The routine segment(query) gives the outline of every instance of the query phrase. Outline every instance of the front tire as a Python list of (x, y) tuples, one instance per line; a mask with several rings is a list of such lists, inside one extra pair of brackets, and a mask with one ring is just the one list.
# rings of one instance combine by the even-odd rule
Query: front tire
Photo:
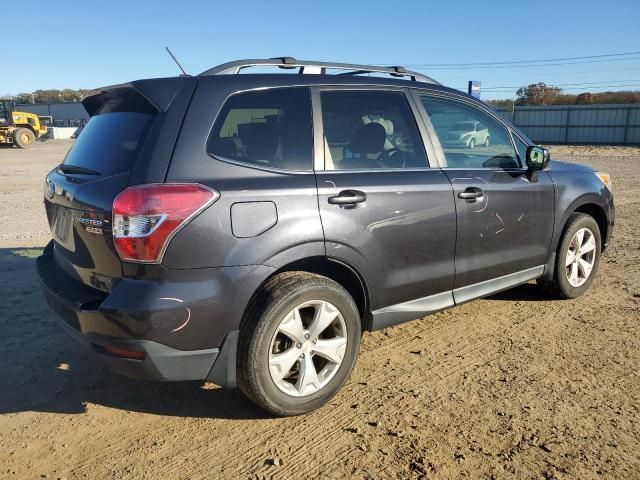
[(547, 289), (551, 296), (562, 299), (571, 299), (576, 298), (584, 294), (591, 284), (598, 268), (601, 254), (601, 236), (598, 224), (592, 216), (581, 213), (575, 213), (570, 216), (557, 251), (553, 281), (538, 280), (538, 283)]
[(238, 346), (238, 385), (245, 395), (260, 407), (277, 416), (288, 416), (306, 413), (320, 407), (330, 400), (344, 384), (352, 371), (359, 349), (361, 333), (361, 322), (357, 306), (347, 291), (335, 281), (319, 275), (302, 272), (285, 272), (270, 279), (254, 297), (242, 321)]
[(468, 147), (470, 149), (474, 149), (476, 145), (476, 143), (475, 138), (471, 138), (469, 142)]
[(19, 128), (13, 132), (14, 141), (15, 145), (20, 148), (29, 148), (35, 141), (35, 134), (30, 129), (26, 128)]

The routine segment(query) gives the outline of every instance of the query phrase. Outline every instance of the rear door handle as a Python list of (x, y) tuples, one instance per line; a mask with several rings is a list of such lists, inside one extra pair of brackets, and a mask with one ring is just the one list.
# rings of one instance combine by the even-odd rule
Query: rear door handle
[(328, 197), (328, 203), (334, 205), (338, 205), (342, 207), (355, 207), (358, 203), (362, 203), (366, 201), (366, 194), (363, 192), (355, 190), (344, 190), (334, 196)]
[(462, 199), (474, 201), (479, 198), (483, 197), (483, 192), (481, 188), (475, 187), (467, 187), (463, 192), (459, 192), (457, 196)]

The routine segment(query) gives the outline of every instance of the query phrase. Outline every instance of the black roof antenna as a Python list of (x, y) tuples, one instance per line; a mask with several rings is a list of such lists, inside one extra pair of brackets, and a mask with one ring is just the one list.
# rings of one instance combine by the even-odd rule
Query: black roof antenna
[(170, 47), (165, 46), (166, 49), (169, 54), (174, 61), (178, 66), (183, 73), (182, 77), (183, 76), (189, 76), (184, 69), (176, 57), (173, 53), (169, 48)]

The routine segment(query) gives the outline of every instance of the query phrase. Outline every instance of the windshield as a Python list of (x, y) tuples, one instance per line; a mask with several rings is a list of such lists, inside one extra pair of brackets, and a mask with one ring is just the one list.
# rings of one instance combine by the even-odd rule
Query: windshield
[(450, 131), (474, 131), (474, 123), (470, 122), (459, 122), (450, 127)]
[(104, 176), (116, 174), (132, 170), (154, 116), (146, 113), (119, 112), (102, 114), (92, 117), (80, 134), (77, 140), (62, 164), (86, 168), (97, 172)]

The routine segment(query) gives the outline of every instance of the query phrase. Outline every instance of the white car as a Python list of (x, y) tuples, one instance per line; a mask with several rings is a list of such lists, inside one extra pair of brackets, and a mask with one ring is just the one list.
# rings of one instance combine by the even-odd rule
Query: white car
[(489, 146), (490, 140), (490, 136), (488, 128), (478, 121), (460, 121), (449, 128), (445, 143), (448, 146), (463, 146), (467, 148), (472, 149), (479, 145)]

